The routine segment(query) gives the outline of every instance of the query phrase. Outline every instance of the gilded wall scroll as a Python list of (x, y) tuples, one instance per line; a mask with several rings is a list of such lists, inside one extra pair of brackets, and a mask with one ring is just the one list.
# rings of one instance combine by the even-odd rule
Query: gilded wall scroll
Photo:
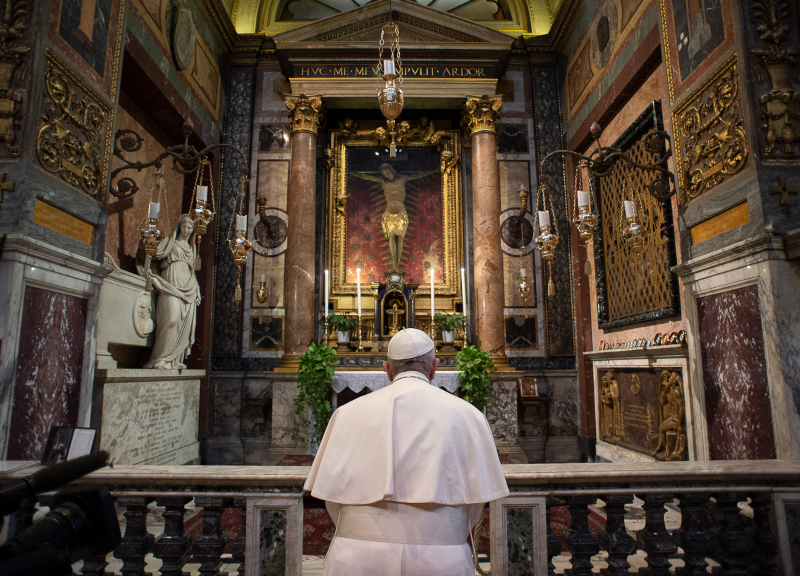
[(105, 204), (107, 171), (111, 148), (112, 109), (51, 52), (47, 49), (43, 93), (40, 108), (40, 125), (37, 133), (36, 146), (37, 157), (42, 167), (70, 186), (88, 195), (101, 204)]
[(602, 441), (621, 446), (666, 461), (688, 459), (686, 423), (686, 406), (682, 373), (679, 369), (670, 368), (662, 370), (619, 370), (597, 369), (597, 424), (598, 438)]
[(673, 123), (677, 172), (681, 203), (686, 204), (725, 181), (742, 170), (748, 159), (749, 152), (743, 116), (742, 90), (740, 85), (737, 58), (735, 53), (723, 66), (678, 107), (673, 112)]

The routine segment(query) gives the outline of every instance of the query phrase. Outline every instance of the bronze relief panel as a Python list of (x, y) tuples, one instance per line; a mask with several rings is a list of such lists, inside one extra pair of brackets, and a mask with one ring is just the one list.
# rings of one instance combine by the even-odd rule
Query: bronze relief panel
[(598, 369), (597, 379), (598, 425), (598, 439), (633, 450), (663, 461), (688, 459), (684, 390), (681, 369), (636, 369), (622, 370)]

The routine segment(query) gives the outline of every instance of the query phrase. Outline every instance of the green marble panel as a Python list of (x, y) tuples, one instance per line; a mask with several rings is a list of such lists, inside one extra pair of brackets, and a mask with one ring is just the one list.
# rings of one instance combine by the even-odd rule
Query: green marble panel
[(534, 576), (534, 544), (533, 521), (533, 508), (506, 508), (507, 535), (508, 576)]
[(260, 510), (261, 528), (259, 542), (259, 576), (283, 576), (286, 572), (286, 537), (287, 519), (285, 510)]

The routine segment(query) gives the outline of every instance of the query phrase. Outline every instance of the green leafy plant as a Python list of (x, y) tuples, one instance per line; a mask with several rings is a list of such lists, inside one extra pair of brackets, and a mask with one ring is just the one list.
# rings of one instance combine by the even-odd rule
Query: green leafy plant
[(462, 314), (458, 313), (436, 313), (434, 316), (435, 321), (441, 330), (444, 331), (451, 332), (464, 327), (464, 318)]
[[(293, 440), (302, 443), (318, 444), (321, 439), (328, 424), (332, 413), (332, 407), (328, 397), (331, 388), (336, 362), (336, 351), (326, 344), (320, 344), (312, 343), (308, 350), (299, 359), (299, 393), (295, 400), (295, 413), (298, 417), (296, 426), (293, 432)], [(307, 413), (310, 408), (312, 422), (306, 426)]]
[(463, 399), (469, 402), (481, 412), (488, 402), (488, 392), (492, 374), (497, 371), (488, 352), (482, 350), (476, 346), (466, 346), (456, 354), (456, 366), (459, 371), (459, 385)]
[(332, 330), (344, 332), (351, 330), (355, 327), (355, 319), (350, 317), (349, 316), (350, 312), (345, 312), (341, 314), (330, 313), (327, 318), (328, 323)]

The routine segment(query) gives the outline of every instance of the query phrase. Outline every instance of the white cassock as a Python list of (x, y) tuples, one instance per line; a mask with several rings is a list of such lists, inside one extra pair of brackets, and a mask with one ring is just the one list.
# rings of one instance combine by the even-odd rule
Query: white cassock
[(468, 534), (479, 519), (484, 503), (507, 496), (508, 490), (488, 423), (484, 415), (470, 404), (434, 386), (420, 372), (404, 372), (396, 376), (392, 384), (338, 408), (334, 413), (324, 435), (304, 488), (315, 497), (323, 500), (336, 526), (336, 533), (325, 561), (324, 576), (473, 576), (475, 572)]

